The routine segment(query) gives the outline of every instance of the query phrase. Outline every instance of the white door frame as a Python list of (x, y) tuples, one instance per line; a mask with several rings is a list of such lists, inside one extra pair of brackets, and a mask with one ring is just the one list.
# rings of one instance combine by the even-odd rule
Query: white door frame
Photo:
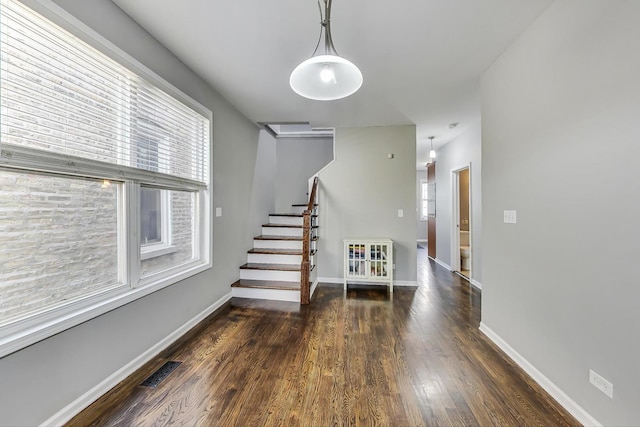
[[(470, 263), (472, 262), (474, 248), (472, 240), (472, 219), (473, 215), (472, 202), (472, 186), (471, 162), (450, 170), (451, 192), (451, 200), (452, 204), (451, 215), (450, 243), (451, 253), (451, 267), (452, 271), (461, 272), (460, 251), (460, 210), (459, 173), (465, 169), (469, 169), (469, 227)], [(472, 267), (470, 271), (470, 276), (474, 275)]]

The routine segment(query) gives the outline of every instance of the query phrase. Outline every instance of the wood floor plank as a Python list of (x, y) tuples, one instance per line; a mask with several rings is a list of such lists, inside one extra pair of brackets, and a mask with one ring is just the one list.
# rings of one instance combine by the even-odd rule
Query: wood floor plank
[[(391, 299), (385, 287), (354, 285), (345, 294), (341, 286), (320, 284), (310, 306), (281, 302), (234, 299), (230, 305), (209, 318), (147, 365), (71, 420), (69, 426), (139, 426), (162, 425), (218, 426), (579, 426), (569, 414), (479, 331), (481, 293), (465, 281), (429, 261), (424, 253), (419, 266), (419, 288), (396, 288)], [(156, 388), (141, 387), (139, 383), (167, 360), (182, 361), (181, 365)]]

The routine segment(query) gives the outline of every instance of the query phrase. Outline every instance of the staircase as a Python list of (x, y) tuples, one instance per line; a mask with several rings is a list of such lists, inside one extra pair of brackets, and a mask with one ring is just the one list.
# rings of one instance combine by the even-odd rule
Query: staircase
[[(303, 212), (308, 209), (308, 204), (292, 205), (292, 213), (269, 214), (268, 224), (262, 224), (262, 233), (254, 238), (253, 248), (247, 253), (247, 263), (240, 267), (240, 279), (232, 284), (232, 297), (262, 299), (297, 302), (301, 302), (304, 229), (303, 223), (304, 219)], [(310, 257), (311, 271), (309, 275), (310, 296), (317, 286), (315, 266), (315, 261), (317, 234), (317, 204), (311, 213), (310, 247), (309, 252)]]

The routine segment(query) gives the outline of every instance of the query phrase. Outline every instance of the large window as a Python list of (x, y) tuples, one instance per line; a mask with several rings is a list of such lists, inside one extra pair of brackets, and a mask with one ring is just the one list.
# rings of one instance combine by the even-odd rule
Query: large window
[(210, 112), (116, 49), (100, 46), (114, 55), (106, 55), (15, 0), (0, 0), (0, 259), (0, 357), (46, 336), (210, 267), (208, 194), (209, 188)]

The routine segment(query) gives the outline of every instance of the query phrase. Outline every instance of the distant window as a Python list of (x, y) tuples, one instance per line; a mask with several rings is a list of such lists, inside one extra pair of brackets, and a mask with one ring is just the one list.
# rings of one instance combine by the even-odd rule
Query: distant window
[(420, 202), (421, 212), (420, 216), (422, 221), (426, 221), (428, 216), (428, 185), (427, 180), (420, 180), (420, 190), (421, 198)]

